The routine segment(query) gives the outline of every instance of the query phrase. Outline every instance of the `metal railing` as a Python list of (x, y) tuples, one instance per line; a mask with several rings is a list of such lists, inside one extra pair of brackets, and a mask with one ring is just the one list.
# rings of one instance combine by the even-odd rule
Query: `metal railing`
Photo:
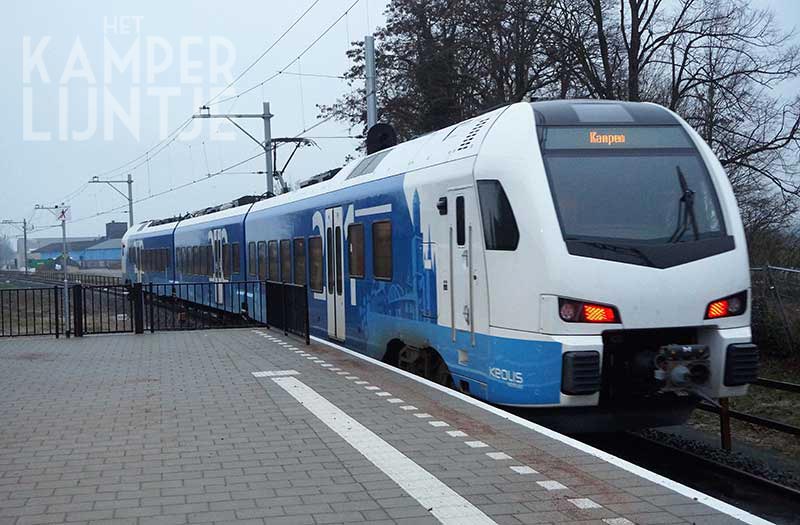
[(307, 286), (269, 281), (244, 281), (217, 283), (129, 284), (73, 284), (69, 286), (70, 317), (65, 321), (60, 301), (64, 300), (63, 287), (6, 289), (0, 290), (0, 336), (39, 335), (74, 335), (78, 337), (91, 334), (138, 333), (162, 331), (257, 326), (273, 327), (301, 337), (310, 344)]
[(54, 335), (58, 338), (64, 330), (60, 309), (64, 291), (59, 287), (44, 288), (0, 289), (0, 337), (37, 336), (45, 336)]
[(85, 286), (81, 284), (71, 286), (73, 333), (77, 338), (89, 334), (129, 333), (135, 331), (135, 312), (137, 305), (141, 303), (141, 286), (136, 287), (129, 285), (93, 285)]
[(306, 344), (310, 344), (309, 318), (308, 307), (308, 292), (306, 286), (291, 283), (272, 281), (266, 281), (267, 314), (266, 323), (268, 327), (273, 327), (283, 330), (285, 334), (293, 334), (304, 338)]
[[(0, 271), (0, 278), (12, 280), (31, 282), (63, 283), (64, 277), (64, 273), (60, 271), (40, 270), (26, 273), (22, 271)], [(123, 284), (123, 278), (115, 276), (72, 272), (68, 272), (67, 275), (68, 282), (85, 284), (90, 285), (99, 285), (110, 286)]]
[[(701, 410), (719, 415), (721, 448), (729, 452), (732, 448), (732, 441), (731, 418), (752, 424), (757, 426), (774, 430), (791, 435), (800, 436), (800, 428), (783, 422), (731, 409), (727, 398), (721, 398), (718, 406), (703, 401), (697, 406)], [(794, 393), (800, 393), (800, 384), (785, 382), (759, 377), (753, 385), (770, 389)]]
[[(113, 286), (122, 284), (122, 277), (103, 275), (72, 272), (67, 272), (67, 278), (69, 282), (91, 285)], [(51, 282), (63, 282), (65, 273), (57, 271), (38, 271), (36, 272), (27, 274), (27, 279), (40, 280)]]
[(160, 331), (189, 330), (216, 328), (237, 328), (251, 326), (263, 326), (266, 315), (264, 302), (262, 298), (266, 290), (265, 282), (260, 281), (241, 281), (243, 282), (151, 284), (143, 285), (144, 322), (146, 330), (151, 332)]

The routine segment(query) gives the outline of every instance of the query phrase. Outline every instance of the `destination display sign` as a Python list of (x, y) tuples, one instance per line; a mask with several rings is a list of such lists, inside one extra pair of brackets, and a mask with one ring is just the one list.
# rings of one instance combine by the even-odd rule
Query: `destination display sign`
[(648, 149), (689, 148), (693, 147), (687, 134), (680, 126), (630, 126), (620, 127), (547, 126), (539, 128), (539, 132), (543, 149), (548, 150), (577, 149)]

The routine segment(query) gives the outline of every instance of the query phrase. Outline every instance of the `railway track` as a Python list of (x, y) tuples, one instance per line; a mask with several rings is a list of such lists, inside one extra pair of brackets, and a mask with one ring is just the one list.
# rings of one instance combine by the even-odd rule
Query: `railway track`
[(800, 525), (800, 490), (796, 488), (759, 475), (655, 439), (635, 433), (618, 433), (609, 435), (595, 435), (575, 436), (580, 440), (648, 469), (781, 525)]

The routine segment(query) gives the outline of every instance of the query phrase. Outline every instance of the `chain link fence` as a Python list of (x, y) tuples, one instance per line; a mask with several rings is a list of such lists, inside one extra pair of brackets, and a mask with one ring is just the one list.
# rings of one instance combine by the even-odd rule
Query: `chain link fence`
[(796, 355), (798, 338), (800, 334), (800, 269), (770, 266), (751, 268), (752, 294), (752, 321), (753, 339), (762, 351), (778, 356)]

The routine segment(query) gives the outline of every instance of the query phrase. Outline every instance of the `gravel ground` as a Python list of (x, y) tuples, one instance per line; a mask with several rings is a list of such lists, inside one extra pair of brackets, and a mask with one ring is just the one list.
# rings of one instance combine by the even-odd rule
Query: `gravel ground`
[(686, 426), (677, 426), (639, 432), (641, 435), (712, 460), (800, 490), (800, 458), (793, 460), (774, 452), (760, 448), (735, 440), (731, 452), (726, 452), (719, 447), (719, 436), (714, 436)]

